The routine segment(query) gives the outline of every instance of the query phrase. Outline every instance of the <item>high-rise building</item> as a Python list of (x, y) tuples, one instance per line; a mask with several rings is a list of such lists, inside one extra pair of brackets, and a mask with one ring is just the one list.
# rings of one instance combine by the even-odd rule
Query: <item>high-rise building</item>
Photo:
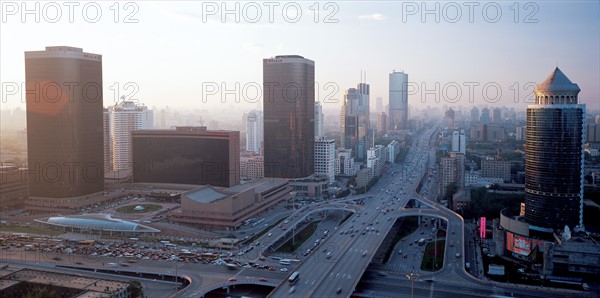
[(451, 183), (456, 183), (458, 189), (464, 188), (464, 164), (465, 158), (463, 154), (459, 152), (450, 152), (450, 157), (442, 157), (440, 160), (440, 186), (439, 193), (445, 194), (447, 186)]
[(44, 205), (48, 211), (67, 212), (65, 206), (70, 205), (73, 209), (93, 194), (104, 191), (103, 120), (103, 108), (102, 55), (86, 53), (80, 48), (58, 46), (46, 47), (45, 51), (25, 51), (28, 163), (29, 172), (41, 173), (37, 179), (29, 179), (29, 203)]
[(383, 133), (383, 134), (387, 133), (387, 126), (388, 122), (386, 113), (382, 113), (384, 112), (378, 114), (377, 123), (377, 132), (379, 133)]
[(519, 141), (524, 141), (525, 139), (526, 131), (526, 127), (524, 126), (518, 126), (520, 127), (516, 127), (516, 140)]
[(455, 111), (451, 108), (449, 108), (445, 113), (444, 120), (447, 128), (455, 128), (455, 121), (456, 115)]
[(591, 124), (587, 124), (586, 129), (586, 133), (585, 142), (592, 143), (599, 143), (600, 141), (600, 124), (592, 123)]
[(324, 137), (317, 137), (315, 141), (315, 149), (314, 153), (315, 155), (314, 159), (315, 165), (314, 167), (316, 175), (320, 175), (327, 176), (330, 183), (334, 182), (335, 178), (335, 139), (328, 139)]
[(389, 75), (389, 123), (388, 130), (393, 131), (405, 130), (408, 129), (408, 95), (407, 91), (408, 87), (408, 73), (392, 71)]
[(492, 123), (496, 124), (500, 124), (503, 122), (502, 115), (502, 110), (499, 108), (494, 108), (493, 110), (492, 119)]
[(263, 129), (263, 114), (261, 111), (253, 110), (245, 116), (246, 138), (246, 152), (253, 152), (256, 154), (260, 154), (261, 150), (261, 145), (264, 139)]
[(352, 155), (351, 149), (339, 148), (336, 150), (335, 167), (335, 175), (346, 176), (354, 176), (356, 173), (355, 168), (354, 159)]
[(489, 108), (485, 107), (481, 110), (481, 116), (480, 120), (481, 124), (489, 124), (491, 123), (491, 119), (490, 112)]
[(132, 131), (132, 144), (133, 162), (135, 166), (133, 178), (134, 182), (151, 183), (168, 183), (202, 185), (206, 184), (214, 186), (230, 187), (240, 183), (240, 164), (239, 131), (214, 131), (208, 130), (204, 127), (177, 127), (173, 130), (140, 130)]
[(135, 130), (146, 129), (153, 129), (153, 112), (143, 105), (137, 104), (132, 101), (124, 101), (108, 108), (109, 127), (110, 133), (109, 137), (111, 160), (111, 170), (115, 171), (124, 170), (131, 170), (133, 166), (131, 160), (131, 132)]
[(110, 132), (111, 134), (110, 127), (110, 114), (108, 109), (104, 107), (103, 112), (103, 142), (104, 148), (103, 152), (104, 160), (104, 172), (107, 173), (112, 170), (112, 162), (111, 143)]
[(342, 146), (347, 149), (351, 149), (356, 153), (355, 157), (362, 160), (366, 159), (366, 152), (369, 145), (370, 136), (369, 131), (370, 122), (369, 101), (369, 85), (365, 83), (359, 83), (357, 88), (351, 88), (346, 91), (342, 108), (341, 119), (342, 124), (341, 131)]
[(479, 109), (477, 107), (473, 107), (471, 110), (471, 121), (474, 122), (478, 122), (480, 119)]
[(555, 68), (548, 78), (534, 89), (536, 104), (528, 106), (527, 111), (525, 153), (525, 218), (532, 229), (550, 232), (568, 226), (572, 229), (576, 227), (583, 227), (584, 138), (583, 127), (585, 120), (585, 104), (578, 104), (578, 95), (580, 88), (569, 80), (559, 68)]
[(295, 55), (286, 55), (273, 58), (263, 59), (264, 129), (264, 163), (265, 177), (276, 178), (303, 178), (314, 174), (314, 137), (315, 69), (314, 61)]
[(461, 130), (457, 130), (453, 131), (452, 138), (451, 151), (458, 152), (463, 153), (461, 154), (466, 154), (466, 139), (465, 132), (462, 128)]
[(314, 120), (315, 126), (314, 124), (315, 130), (315, 137), (324, 137), (324, 116), (320, 102), (315, 102), (315, 113)]
[(378, 114), (385, 112), (383, 104), (383, 98), (381, 97), (377, 97), (376, 100), (376, 111), (374, 111)]

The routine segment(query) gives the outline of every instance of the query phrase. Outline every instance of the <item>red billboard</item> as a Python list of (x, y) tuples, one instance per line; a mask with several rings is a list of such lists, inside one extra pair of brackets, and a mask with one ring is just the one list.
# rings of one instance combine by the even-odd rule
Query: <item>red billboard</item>
[(532, 241), (526, 237), (515, 235), (509, 232), (507, 232), (507, 250), (508, 250), (521, 255), (527, 256), (531, 253), (532, 249)]
[(486, 237), (486, 219), (485, 217), (481, 217), (480, 220), (480, 237), (481, 239), (485, 239)]

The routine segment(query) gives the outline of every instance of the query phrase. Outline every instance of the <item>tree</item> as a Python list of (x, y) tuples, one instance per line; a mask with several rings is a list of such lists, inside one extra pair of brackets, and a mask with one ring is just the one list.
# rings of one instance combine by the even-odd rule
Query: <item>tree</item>
[(130, 297), (134, 298), (143, 297), (143, 289), (140, 282), (139, 281), (131, 280), (128, 285), (127, 290), (129, 294), (129, 298)]
[(445, 198), (447, 199), (451, 199), (453, 195), (457, 193), (458, 189), (457, 184), (454, 182), (450, 182), (446, 187), (445, 194)]

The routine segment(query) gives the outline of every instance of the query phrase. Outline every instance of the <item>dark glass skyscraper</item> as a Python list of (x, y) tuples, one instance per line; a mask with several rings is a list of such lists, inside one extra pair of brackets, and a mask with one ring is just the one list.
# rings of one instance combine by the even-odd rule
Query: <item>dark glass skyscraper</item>
[(534, 90), (537, 104), (528, 106), (527, 111), (526, 137), (525, 150), (526, 154), (525, 165), (525, 217), (531, 228), (548, 232), (557, 229), (563, 229), (566, 224), (572, 229), (577, 226), (583, 226), (583, 169), (584, 143), (583, 126), (585, 119), (585, 105), (578, 103), (578, 94), (580, 90), (577, 84), (572, 83), (557, 67), (547, 79)]
[(388, 130), (393, 131), (405, 130), (408, 129), (408, 99), (407, 95), (408, 81), (408, 73), (392, 71), (389, 75), (389, 123)]
[(314, 61), (296, 55), (286, 55), (273, 58), (263, 59), (263, 94), (264, 116), (264, 171), (265, 177), (282, 178), (302, 178), (314, 174), (314, 107), (315, 103), (314, 78)]
[(341, 119), (341, 147), (353, 150), (353, 156), (361, 160), (366, 160), (367, 156), (367, 150), (371, 145), (369, 141), (371, 139), (369, 134), (370, 126), (370, 112), (369, 104), (370, 86), (365, 83), (359, 83), (356, 88), (351, 88), (347, 90), (344, 96), (344, 101), (342, 106)]
[(103, 127), (102, 60), (102, 55), (86, 53), (80, 48), (58, 46), (46, 47), (46, 51), (37, 51), (25, 52), (26, 95), (29, 183), (30, 201), (37, 202), (52, 199), (47, 204), (58, 206), (62, 203), (68, 204), (80, 200), (83, 196), (104, 191)]

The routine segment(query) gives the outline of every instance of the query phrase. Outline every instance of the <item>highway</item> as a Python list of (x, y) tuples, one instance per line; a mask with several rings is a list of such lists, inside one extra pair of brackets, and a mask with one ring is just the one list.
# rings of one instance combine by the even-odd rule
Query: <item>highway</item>
[[(281, 297), (285, 296), (300, 297), (321, 296), (336, 297), (350, 297), (362, 275), (367, 268), (374, 254), (398, 217), (412, 215), (428, 215), (445, 218), (451, 222), (448, 226), (451, 240), (462, 244), (462, 219), (454, 213), (432, 202), (423, 200), (415, 191), (422, 176), (427, 172), (427, 165), (423, 151), (416, 152), (415, 148), (411, 148), (407, 157), (408, 165), (393, 164), (388, 170), (388, 174), (384, 175), (365, 197), (374, 192), (364, 205), (360, 206), (359, 214), (353, 215), (354, 222), (347, 220), (338, 230), (346, 231), (352, 229), (359, 232), (348, 234), (335, 233), (328, 237), (324, 244), (338, 248), (331, 259), (321, 260), (318, 254), (299, 265), (295, 270), (300, 273), (300, 278), (296, 285), (294, 293), (289, 293), (291, 286), (284, 282), (273, 291), (269, 297)], [(429, 150), (429, 137), (436, 129), (431, 129), (421, 137), (420, 143), (423, 149)], [(417, 199), (422, 201), (426, 208), (404, 208), (410, 199)], [(394, 172), (400, 173), (396, 176), (390, 173)], [(459, 246), (455, 246), (456, 250), (460, 250)], [(458, 261), (452, 260), (453, 264)]]

